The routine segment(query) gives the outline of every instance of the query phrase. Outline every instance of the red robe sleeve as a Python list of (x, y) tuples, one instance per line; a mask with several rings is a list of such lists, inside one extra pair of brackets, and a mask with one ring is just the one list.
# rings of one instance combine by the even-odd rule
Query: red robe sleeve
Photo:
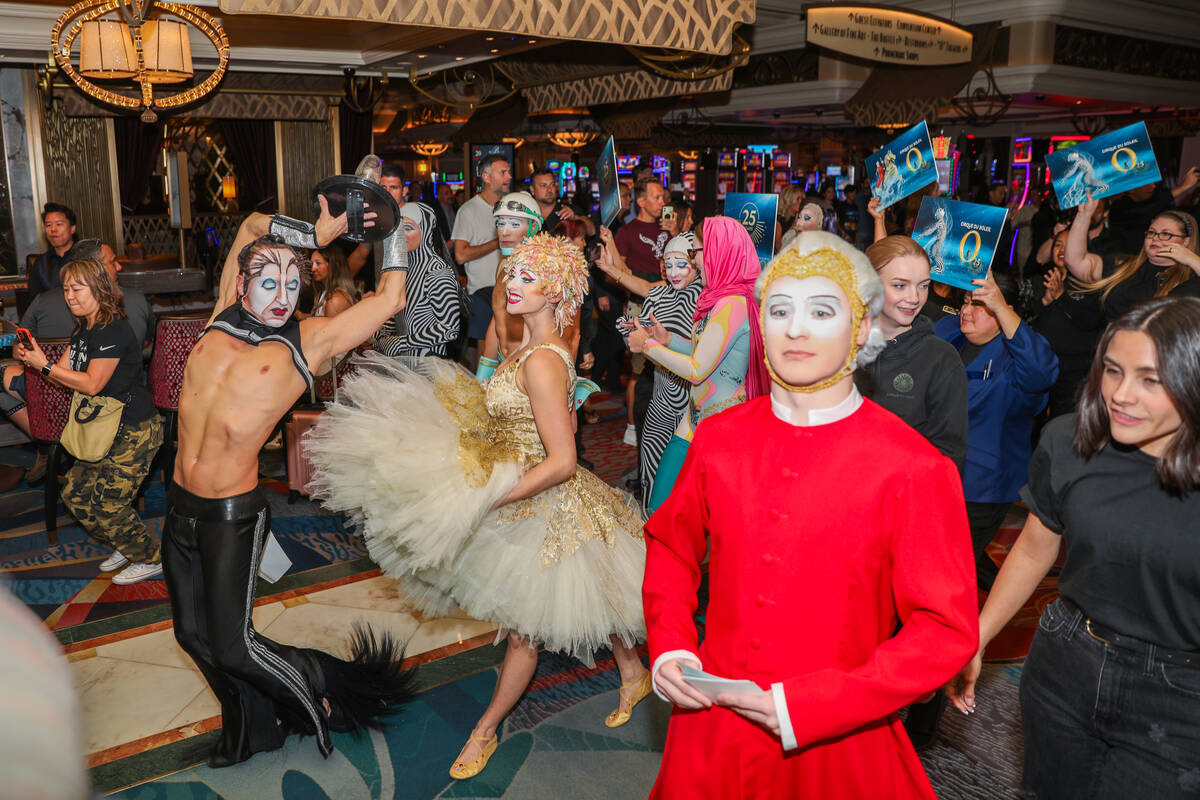
[(789, 716), (799, 748), (844, 734), (870, 722), (880, 720), (949, 681), (977, 652), (979, 639), (977, 598), (973, 557), (960, 480), (951, 461), (940, 457), (932, 469), (910, 469), (890, 501), (882, 524), (891, 526), (892, 589), (896, 611), (903, 625), (899, 633), (881, 643), (864, 663), (853, 669), (823, 669), (783, 681)]
[(677, 650), (698, 651), (698, 636), (694, 620), (698, 604), (698, 591), (701, 579), (701, 564), (707, 552), (706, 536), (708, 513), (704, 479), (705, 467), (699, 452), (702, 446), (698, 431), (668, 498), (645, 524), (646, 544), (646, 562), (642, 592), (650, 661), (653, 665), (662, 653)]

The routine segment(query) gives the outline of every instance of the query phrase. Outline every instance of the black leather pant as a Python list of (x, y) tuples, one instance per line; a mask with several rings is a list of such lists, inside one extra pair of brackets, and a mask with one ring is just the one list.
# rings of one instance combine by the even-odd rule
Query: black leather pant
[(172, 483), (168, 495), (168, 511), (162, 538), (162, 560), (173, 613), (175, 638), (196, 663), (222, 706), (222, 735), (211, 752), (210, 763), (219, 766), (244, 761), (255, 753), (279, 748), (290, 731), (315, 734), (322, 755), (328, 756), (332, 749), (326, 718), (316, 703), (325, 678), (315, 651), (279, 644), (256, 633), (251, 620), (258, 569), (271, 517), (269, 507), (260, 489), (223, 499), (201, 498)]

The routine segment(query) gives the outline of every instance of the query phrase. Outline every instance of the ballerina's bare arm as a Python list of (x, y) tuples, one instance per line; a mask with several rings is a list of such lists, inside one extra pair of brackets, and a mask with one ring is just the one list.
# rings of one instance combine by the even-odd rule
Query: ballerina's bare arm
[(536, 426), (546, 453), (546, 458), (525, 473), (514, 488), (497, 503), (497, 507), (532, 496), (544, 490), (570, 479), (576, 473), (576, 455), (571, 407), (567, 393), (568, 369), (559, 354), (544, 349), (533, 352), (526, 360), (517, 374), (518, 385), (529, 397)]

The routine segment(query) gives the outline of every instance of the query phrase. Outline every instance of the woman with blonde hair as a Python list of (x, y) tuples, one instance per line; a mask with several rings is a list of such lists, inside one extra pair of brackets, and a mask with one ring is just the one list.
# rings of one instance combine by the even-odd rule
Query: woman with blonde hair
[(114, 549), (112, 554), (98, 566), (105, 573), (130, 564), (112, 579), (116, 584), (129, 584), (162, 574), (160, 543), (151, 537), (132, 505), (163, 438), (162, 425), (142, 378), (142, 348), (126, 317), (121, 290), (100, 261), (80, 259), (63, 267), (60, 273), (66, 303), (77, 325), (68, 349), (58, 361), (51, 363), (35, 340), (29, 350), (18, 344), (13, 353), (28, 368), (40, 371), (47, 380), (90, 397), (114, 398), (124, 403), (120, 426), (107, 454), (96, 461), (77, 460), (66, 475), (61, 497), (67, 508), (91, 537)]
[(1089, 224), (1101, 200), (1092, 200), (1089, 193), (1089, 199), (1079, 206), (1067, 238), (1065, 261), (1070, 274), (1084, 283), (1087, 290), (1099, 292), (1106, 319), (1112, 321), (1141, 301), (1168, 296), (1200, 297), (1200, 240), (1196, 219), (1189, 214), (1175, 210), (1163, 211), (1152, 220), (1145, 234), (1142, 249), (1136, 256), (1119, 261), (1112, 254), (1103, 256), (1089, 251)]
[(967, 380), (963, 365), (954, 348), (935, 334), (933, 323), (919, 312), (928, 298), (931, 282), (928, 255), (911, 237), (898, 235), (884, 237), (867, 248), (865, 252), (885, 287), (885, 303), (878, 320), (888, 345), (873, 363), (856, 371), (856, 383), (861, 393), (897, 415), (920, 433), (962, 470), (967, 448)]

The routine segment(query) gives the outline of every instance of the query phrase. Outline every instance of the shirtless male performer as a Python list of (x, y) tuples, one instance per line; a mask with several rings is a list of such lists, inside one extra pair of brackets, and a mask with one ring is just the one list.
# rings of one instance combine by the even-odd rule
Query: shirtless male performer
[(289, 733), (315, 734), (321, 754), (327, 757), (333, 749), (329, 731), (348, 731), (377, 724), (381, 714), (411, 697), (411, 675), (400, 670), (401, 650), (387, 635), (377, 639), (366, 627), (354, 630), (349, 663), (321, 651), (279, 644), (256, 633), (251, 620), (258, 569), (271, 516), (267, 500), (258, 486), (258, 453), (286, 411), (311, 384), (317, 365), (360, 344), (404, 305), (407, 258), (403, 229), (385, 238), (383, 272), (378, 292), (333, 318), (292, 318), (306, 272), (304, 251), (325, 246), (347, 231), (346, 216), (331, 217), (324, 196), (317, 224), (254, 213), (243, 222), (224, 265), (216, 311), (186, 363), (179, 401), (179, 446), (163, 534), (163, 561), (177, 640), (199, 667), (222, 706), (222, 734), (209, 753), (211, 767), (236, 764), (259, 752), (280, 748)]

